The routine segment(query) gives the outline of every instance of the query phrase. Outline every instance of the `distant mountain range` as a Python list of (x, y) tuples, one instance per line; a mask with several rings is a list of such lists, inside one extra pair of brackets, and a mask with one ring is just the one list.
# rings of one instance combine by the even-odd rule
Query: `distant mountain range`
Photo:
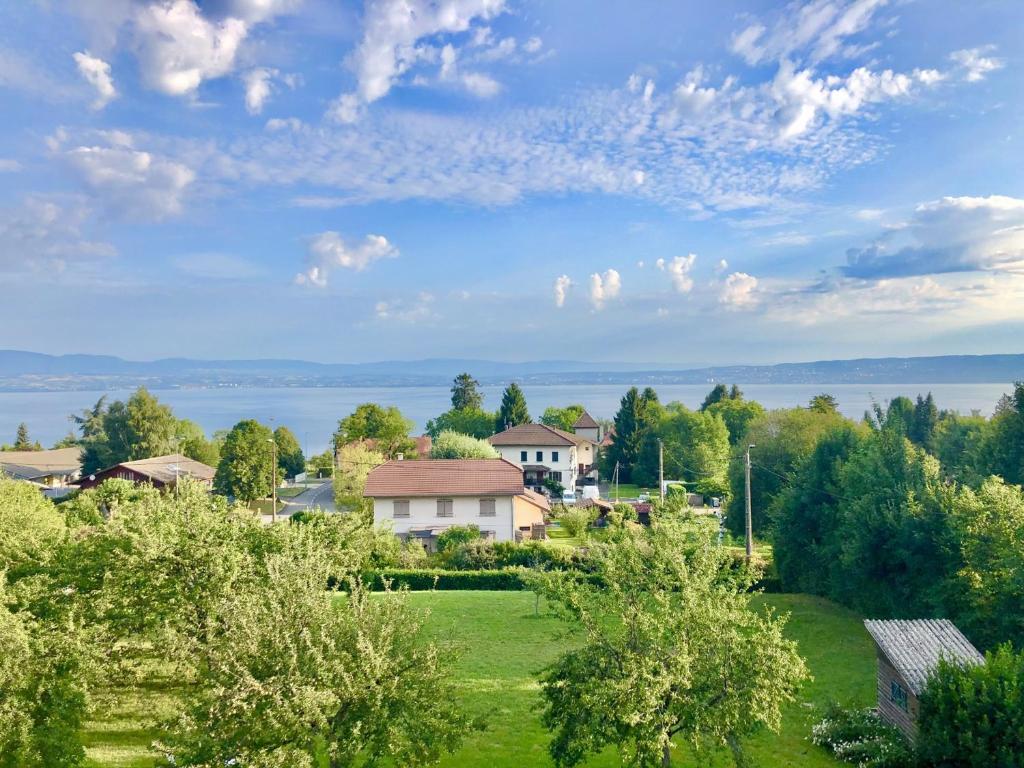
[(112, 356), (47, 354), (0, 349), (0, 391), (120, 389), (143, 385), (154, 388), (258, 386), (269, 387), (423, 386), (447, 385), (456, 374), (467, 370), (485, 385), (514, 381), (535, 384), (607, 383), (618, 384), (701, 384), (719, 382), (746, 384), (939, 383), (1007, 383), (1024, 379), (1024, 354), (975, 355), (839, 360), (763, 365), (745, 365), (686, 368), (678, 365), (559, 360), (515, 362), (463, 359), (434, 359), (331, 364), (282, 359), (246, 360), (202, 360), (171, 358), (149, 361), (131, 361)]

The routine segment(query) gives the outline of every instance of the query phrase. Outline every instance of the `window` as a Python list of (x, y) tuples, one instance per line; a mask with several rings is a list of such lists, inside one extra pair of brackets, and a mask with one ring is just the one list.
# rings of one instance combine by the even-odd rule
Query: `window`
[(520, 462), (524, 462), (528, 461), (528, 453), (525, 449), (520, 452)]
[(552, 463), (557, 463), (559, 460), (559, 452), (557, 451), (552, 451), (551, 458)]
[(890, 700), (898, 707), (904, 711), (908, 711), (908, 700), (907, 693), (901, 685), (895, 681), (891, 681)]
[(437, 499), (437, 517), (442, 517), (449, 518), (453, 517), (453, 499)]
[(543, 451), (537, 451), (536, 454), (536, 461), (538, 462), (542, 462), (543, 460)]
[(480, 499), (480, 517), (496, 517), (496, 500), (492, 498), (490, 499)]
[(397, 519), (402, 518), (410, 518), (410, 502), (407, 500), (395, 500), (393, 503), (393, 518)]
[(562, 472), (556, 471), (551, 473), (551, 477), (555, 482), (562, 483)]

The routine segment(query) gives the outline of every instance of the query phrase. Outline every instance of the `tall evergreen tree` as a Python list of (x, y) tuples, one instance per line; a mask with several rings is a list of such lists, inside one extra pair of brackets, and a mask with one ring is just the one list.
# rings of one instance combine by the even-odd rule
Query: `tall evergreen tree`
[(705, 398), (701, 406), (700, 410), (704, 411), (713, 404), (724, 400), (729, 399), (729, 392), (725, 384), (720, 383), (715, 385)]
[(18, 425), (13, 449), (19, 451), (34, 451), (41, 450), (42, 446), (37, 442), (33, 442), (30, 437), (27, 424), (23, 422)]
[(517, 383), (513, 382), (504, 390), (501, 405), (497, 414), (495, 425), (496, 431), (500, 432), (512, 427), (531, 422), (524, 393)]
[(483, 406), (483, 397), (479, 389), (480, 384), (468, 373), (464, 372), (455, 377), (451, 390), (451, 401), (453, 410), (481, 410)]
[(933, 448), (935, 437), (935, 433), (939, 418), (938, 410), (930, 391), (925, 399), (918, 395), (915, 406), (911, 425), (907, 436), (916, 444), (929, 450)]
[(637, 387), (631, 387), (621, 399), (619, 408), (614, 419), (614, 433), (611, 446), (604, 454), (605, 474), (610, 477), (617, 463), (619, 467), (619, 479), (624, 482), (631, 482), (633, 469), (639, 458), (644, 436), (644, 403)]

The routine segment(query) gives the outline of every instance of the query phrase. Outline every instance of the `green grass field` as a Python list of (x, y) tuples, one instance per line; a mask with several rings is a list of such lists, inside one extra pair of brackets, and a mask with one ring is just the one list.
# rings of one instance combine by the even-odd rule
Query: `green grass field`
[[(552, 765), (546, 753), (547, 735), (539, 721), (539, 692), (535, 674), (572, 642), (560, 635), (564, 625), (541, 610), (535, 616), (535, 597), (527, 592), (414, 592), (409, 598), (414, 607), (428, 613), (426, 627), (430, 636), (456, 645), (460, 696), (457, 705), (472, 716), (484, 716), (488, 727), (470, 737), (459, 752), (441, 761), (443, 766), (465, 768), (505, 768)], [(748, 742), (748, 751), (755, 766), (837, 766), (832, 758), (809, 742), (807, 735), (818, 711), (831, 698), (866, 706), (873, 702), (875, 683), (874, 652), (858, 616), (823, 600), (803, 595), (768, 595), (755, 598), (758, 605), (768, 605), (792, 614), (787, 634), (797, 641), (814, 678), (801, 692), (799, 701), (787, 709), (781, 734), (760, 733)], [(151, 722), (174, 712), (175, 702), (169, 680), (130, 692), (114, 692), (99, 718), (88, 725), (86, 737), (90, 767), (153, 766), (154, 756), (148, 747), (152, 739)], [(726, 752), (696, 756), (686, 748), (680, 748), (673, 764), (684, 766), (732, 766)], [(611, 751), (587, 764), (611, 768), (621, 763)]]

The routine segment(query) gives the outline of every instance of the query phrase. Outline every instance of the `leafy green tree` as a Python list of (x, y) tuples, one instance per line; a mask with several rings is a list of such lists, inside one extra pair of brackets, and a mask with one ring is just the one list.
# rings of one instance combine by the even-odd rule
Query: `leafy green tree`
[(530, 423), (531, 419), (528, 411), (524, 393), (517, 383), (513, 382), (507, 386), (503, 393), (500, 407), (496, 416), (495, 425), (495, 431), (500, 432), (512, 427), (523, 424)]
[(553, 427), (569, 432), (573, 431), (576, 421), (581, 417), (585, 410), (583, 406), (578, 404), (574, 404), (561, 408), (554, 406), (546, 408), (541, 418), (541, 423)]
[(725, 384), (720, 383), (715, 385), (705, 398), (701, 406), (700, 410), (706, 410), (711, 406), (724, 400), (729, 399), (729, 391)]
[(254, 420), (239, 421), (230, 431), (224, 441), (214, 482), (215, 491), (224, 495), (233, 496), (247, 503), (270, 495), (277, 480), (277, 468), (273, 466), (273, 434), (269, 428)]
[(387, 458), (382, 452), (374, 451), (359, 443), (342, 447), (338, 453), (338, 465), (334, 473), (333, 488), (335, 502), (339, 509), (346, 509), (352, 511), (360, 511), (372, 518), (372, 504), (363, 497), (367, 476), (373, 468), (386, 462)]
[(498, 458), (501, 454), (487, 441), (450, 431), (446, 431), (439, 434), (432, 442), (430, 458), (435, 459), (479, 459)]
[(125, 415), (128, 432), (127, 460), (140, 459), (169, 454), (174, 450), (174, 436), (177, 422), (170, 407), (161, 403), (144, 388), (140, 387), (129, 399), (126, 404)]
[(89, 667), (79, 632), (72, 623), (56, 628), (37, 621), (30, 614), (12, 612), (8, 607), (6, 589), (0, 580), (0, 724), (0, 768), (64, 768), (81, 765), (85, 756), (79, 733), (88, 711)]
[(938, 458), (945, 476), (959, 482), (976, 485), (979, 477), (979, 470), (983, 470), (979, 455), (985, 434), (988, 427), (988, 421), (980, 415), (964, 416), (953, 413), (943, 415), (936, 426), (932, 448), (934, 455)]
[(473, 523), (467, 525), (461, 525), (451, 526), (444, 530), (437, 538), (437, 546), (438, 552), (442, 553), (452, 551), (467, 543), (481, 539), (481, 533), (479, 527)]
[(1024, 767), (1024, 652), (1015, 654), (1007, 646), (987, 655), (985, 664), (966, 666), (942, 660), (929, 679), (920, 701), (918, 720), (917, 751), (922, 764), (939, 768), (988, 768), (995, 765), (1016, 768)]
[(715, 403), (703, 410), (708, 414), (720, 416), (728, 429), (730, 445), (735, 447), (741, 443), (751, 421), (764, 415), (765, 410), (761, 404), (755, 401), (729, 398)]
[(481, 411), (483, 407), (483, 396), (479, 388), (481, 384), (468, 373), (462, 373), (455, 377), (451, 390), (451, 399), (452, 409), (456, 411)]
[(374, 440), (374, 449), (382, 452), (389, 458), (394, 458), (399, 453), (411, 453), (415, 446), (409, 435), (414, 426), (413, 422), (405, 418), (397, 407), (391, 406), (385, 408), (375, 403), (365, 403), (358, 406), (354, 412), (339, 422), (338, 428), (334, 435), (335, 450), (344, 445), (363, 440)]
[(837, 399), (832, 394), (826, 393), (814, 395), (809, 402), (808, 409), (822, 413), (839, 413), (839, 405)]
[(671, 403), (664, 409), (659, 409), (660, 420), (648, 429), (632, 477), (633, 481), (646, 485), (656, 485), (658, 481), (658, 439), (662, 439), (664, 454), (665, 479), (680, 479), (708, 495), (724, 495), (728, 490), (727, 474), (730, 454), (729, 434), (723, 420), (711, 412), (715, 405), (705, 411), (691, 411), (679, 403)]
[(335, 462), (336, 460), (335, 453), (329, 449), (321, 453), (310, 457), (307, 466), (307, 471), (311, 472), (317, 477), (329, 477), (333, 476)]
[(775, 564), (785, 591), (832, 596), (835, 592), (841, 546), (839, 534), (839, 506), (844, 494), (841, 475), (843, 467), (865, 438), (865, 429), (848, 422), (835, 426), (819, 439), (813, 451), (799, 463), (793, 474), (793, 480), (775, 497), (771, 511)]
[(745, 474), (743, 450), (748, 443), (756, 446), (752, 451), (753, 468), (751, 481), (753, 526), (756, 534), (761, 534), (770, 529), (768, 512), (776, 496), (783, 489), (798, 465), (814, 448), (819, 438), (831, 429), (845, 422), (841, 415), (834, 413), (823, 413), (802, 408), (771, 410), (749, 422), (743, 442), (733, 454), (733, 459), (729, 469), (729, 500), (726, 512), (726, 525), (734, 535), (742, 536), (745, 528)]
[(453, 432), (480, 439), (486, 438), (493, 435), (497, 414), (479, 409), (466, 408), (464, 409), (452, 409), (427, 422), (425, 431), (433, 438), (437, 438), (442, 432)]
[(63, 519), (52, 502), (29, 484), (0, 477), (0, 583), (4, 582), (4, 574), (9, 585), (22, 578), (40, 573), (52, 559), (59, 544), (67, 537), (67, 530)]
[(1019, 609), (1024, 590), (1024, 490), (994, 477), (983, 482), (978, 490), (960, 488), (952, 499), (950, 518), (959, 544), (960, 566), (953, 576), (954, 602), (958, 623), (981, 647), (992, 647), (1000, 642), (1010, 641), (1019, 649), (1024, 649), (1024, 613)]
[(277, 451), (278, 465), (283, 476), (291, 478), (305, 471), (306, 462), (300, 444), (293, 432), (285, 426), (279, 426), (274, 431), (273, 436)]
[(563, 654), (542, 674), (543, 724), (554, 734), (548, 749), (557, 766), (576, 766), (608, 746), (617, 746), (623, 763), (646, 768), (670, 765), (677, 743), (729, 747), (737, 764), (744, 765), (742, 740), (759, 728), (780, 729), (783, 706), (792, 701), (807, 672), (794, 642), (783, 637), (785, 619), (750, 608), (749, 580), (736, 575), (730, 568), (731, 555), (715, 543), (714, 532), (695, 524), (655, 521), (651, 528), (624, 526), (610, 530), (607, 541), (594, 543), (588, 552), (593, 576), (574, 571), (552, 572), (539, 576), (537, 588), (582, 635), (582, 644)]
[(596, 519), (596, 508), (574, 506), (560, 508), (555, 516), (561, 528), (566, 532), (569, 537), (580, 539), (585, 538)]
[(23, 422), (17, 426), (16, 437), (13, 446), (13, 450), (20, 451), (37, 451), (42, 450), (42, 446), (37, 442), (31, 440), (28, 429), (27, 424)]
[(108, 405), (102, 397), (92, 409), (85, 410), (81, 415), (71, 417), (81, 430), (83, 451), (82, 462), (83, 473), (89, 474), (121, 462), (169, 454), (175, 450), (175, 434), (178, 427), (178, 421), (169, 407), (162, 404), (144, 388), (140, 386), (126, 402), (114, 401)]
[(191, 420), (185, 419), (179, 419), (176, 425), (174, 438), (178, 452), (188, 457), (212, 467), (216, 467), (219, 463), (220, 443), (215, 440), (208, 440), (200, 426)]
[(53, 450), (74, 447), (80, 445), (80, 439), (73, 431), (69, 431), (64, 437), (54, 443), (51, 447)]
[(159, 748), (181, 766), (241, 765), (338, 768), (387, 762), (405, 766), (428, 765), (458, 747), (470, 724), (452, 705), (456, 692), (450, 672), (452, 653), (423, 637), (422, 620), (408, 608), (403, 594), (370, 595), (358, 580), (348, 581), (346, 598), (340, 600), (324, 589), (327, 570), (314, 558), (302, 563), (274, 557), (269, 559), (267, 584), (227, 600), (218, 614), (225, 630), (204, 653), (208, 659), (197, 686), (199, 691), (181, 717), (169, 724)]
[(1020, 485), (1024, 483), (1024, 382), (1016, 382), (1012, 395), (1003, 399), (982, 435), (981, 444), (978, 446), (975, 471), (978, 476), (998, 475), (1007, 482)]

